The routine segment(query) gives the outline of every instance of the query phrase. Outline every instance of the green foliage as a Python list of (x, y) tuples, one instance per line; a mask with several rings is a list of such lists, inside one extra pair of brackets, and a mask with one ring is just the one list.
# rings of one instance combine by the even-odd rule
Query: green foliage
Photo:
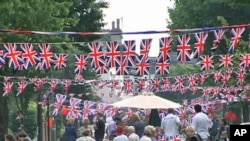
[(17, 120), (16, 117), (18, 116), (19, 112), (18, 110), (12, 110), (10, 113), (10, 124), (9, 126), (12, 131), (13, 131), (14, 135), (15, 135), (22, 131), (20, 130), (21, 124), (23, 124), (23, 128), (32, 138), (35, 137), (36, 133), (37, 126), (36, 123), (36, 103), (34, 102), (30, 102), (27, 110), (26, 114), (22, 120)]
[[(250, 0), (244, 0), (241, 1), (237, 0), (205, 0), (207, 1), (201, 0), (174, 0), (175, 4), (174, 8), (170, 8), (169, 10), (170, 19), (168, 19), (168, 23), (167, 27), (171, 29), (187, 29), (207, 27), (216, 27), (232, 25), (244, 24), (249, 23), (250, 17), (249, 18), (250, 10), (249, 12), (250, 4)], [(223, 73), (226, 69), (224, 68), (219, 68), (219, 54), (226, 54), (229, 46), (230, 40), (230, 31), (226, 31), (224, 38), (218, 47), (217, 51), (214, 53), (215, 57), (215, 70), (222, 70)], [(238, 68), (240, 60), (239, 59), (239, 54), (244, 54), (249, 52), (248, 47), (248, 29), (243, 35), (242, 40), (239, 45), (234, 54), (234, 68)], [(204, 54), (212, 54), (210, 50), (214, 38), (212, 33), (209, 33), (208, 40), (207, 38)], [(171, 73), (178, 74), (187, 74), (186, 69), (181, 68), (177, 67), (178, 68), (171, 68)], [(243, 105), (241, 104), (248, 104), (246, 103), (230, 103), (230, 108), (235, 111), (239, 111), (239, 110)], [(202, 86), (221, 86), (221, 83), (215, 84), (213, 78), (208, 78), (206, 82)], [(234, 73), (228, 84), (231, 85), (235, 85), (237, 81)], [(192, 73), (201, 72), (196, 67)], [(247, 74), (246, 83), (249, 83), (249, 74)], [(178, 96), (174, 96), (173, 99), (178, 99)], [(164, 94), (163, 97), (171, 97)], [(186, 93), (183, 97), (184, 98), (186, 97)], [(237, 71), (236, 69), (233, 70)], [(190, 42), (193, 43), (193, 41)]]
[[(108, 4), (101, 1), (97, 2), (94, 0), (85, 0), (84, 2), (80, 0), (14, 0), (10, 1), (2, 0), (0, 2), (0, 25), (0, 29), (26, 30), (29, 31), (48, 31), (52, 32), (69, 31), (82, 31), (80, 32), (89, 31), (100, 31), (104, 24), (103, 22), (103, 17), (102, 8), (106, 8)], [(91, 40), (99, 38), (97, 37), (88, 37), (72, 36), (70, 37), (65, 35), (61, 36), (28, 34), (27, 35), (21, 34), (6, 33), (0, 35), (0, 43), (61, 43), (63, 44), (52, 44), (52, 51), (55, 53), (80, 54), (86, 53), (87, 48), (86, 46), (69, 44), (67, 42), (77, 41), (82, 42), (93, 41)], [(69, 55), (69, 67), (63, 70), (54, 70), (53, 68), (43, 71), (36, 71), (34, 67), (28, 70), (19, 71), (4, 67), (0, 70), (0, 74), (7, 76), (24, 76), (28, 78), (40, 77), (43, 78), (47, 77), (51, 78), (70, 79), (74, 79), (74, 63), (73, 63), (74, 55)], [(40, 92), (36, 93), (34, 91), (34, 85), (29, 85), (25, 91), (18, 97), (15, 96), (17, 87), (16, 82), (20, 81), (15, 78), (11, 80), (15, 83), (14, 86), (13, 91), (8, 98), (0, 97), (0, 101), (6, 100), (11, 107), (11, 111), (20, 112), (28, 118), (30, 114), (28, 108), (29, 107), (28, 103), (37, 99), (38, 96), (49, 90), (47, 83)], [(75, 93), (86, 93), (90, 91), (89, 87), (79, 87), (70, 89), (70, 92)], [(84, 73), (85, 79), (96, 78), (96, 74), (90, 69)], [(7, 119), (4, 115), (8, 114), (8, 110), (0, 110), (0, 122), (8, 122), (1, 119)], [(24, 124), (32, 124), (27, 120), (23, 120)], [(34, 44), (35, 48), (39, 51), (38, 44)], [(90, 94), (87, 99), (94, 99)], [(62, 91), (63, 89), (61, 85), (58, 91)], [(3, 49), (3, 44), (0, 44), (0, 48)], [(37, 125), (34, 121), (32, 127)], [(75, 47), (84, 48), (79, 50)], [(33, 120), (37, 119), (32, 117)], [(16, 124), (12, 124), (13, 127)], [(1, 77), (1, 82), (3, 81)]]
[[(104, 1), (89, 0), (85, 0), (83, 3), (82, 0), (75, 0), (73, 1), (73, 5), (70, 9), (69, 17), (73, 17), (71, 16), (77, 17), (79, 20), (75, 25), (69, 24), (65, 27), (65, 30), (69, 31), (88, 32), (96, 32), (101, 31), (102, 27), (104, 27), (105, 23), (103, 23), (103, 20), (104, 16), (102, 10), (104, 8), (108, 8), (108, 3)], [(97, 39), (101, 37), (99, 36), (74, 36), (73, 39), (78, 42), (89, 42)], [(85, 51), (88, 52), (87, 48), (83, 48), (80, 46), (78, 46), (80, 49)]]

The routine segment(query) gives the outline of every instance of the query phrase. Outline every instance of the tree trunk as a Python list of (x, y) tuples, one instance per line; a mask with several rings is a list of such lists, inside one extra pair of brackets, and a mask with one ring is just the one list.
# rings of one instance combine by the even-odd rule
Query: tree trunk
[(242, 107), (243, 118), (243, 122), (249, 122), (250, 118), (249, 117), (249, 103), (247, 102), (245, 102)]
[[(7, 99), (9, 98), (5, 97), (2, 97), (4, 96), (0, 95), (0, 104), (1, 102), (0, 111), (0, 141), (4, 141), (5, 139), (4, 140), (4, 135), (7, 134), (8, 128), (8, 117), (9, 113), (7, 103)], [(0, 87), (1, 88), (3, 88), (3, 84), (1, 82)], [(3, 93), (2, 89), (0, 89), (0, 93), (2, 94)]]

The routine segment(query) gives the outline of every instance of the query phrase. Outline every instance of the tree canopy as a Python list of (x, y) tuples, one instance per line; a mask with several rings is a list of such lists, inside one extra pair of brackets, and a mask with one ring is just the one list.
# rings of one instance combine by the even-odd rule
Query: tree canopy
[[(250, 7), (248, 0), (237, 1), (239, 0), (205, 0), (207, 1), (201, 0), (174, 0), (175, 4), (173, 8), (168, 9), (170, 19), (167, 19), (168, 24), (167, 27), (171, 29), (187, 29), (209, 27), (216, 27), (232, 25), (248, 24), (250, 19), (249, 15), (250, 13), (249, 9)], [(237, 59), (241, 53), (248, 53), (248, 30), (247, 28), (245, 32), (244, 32), (242, 40), (237, 50), (234, 54), (235, 56), (234, 61), (237, 62), (233, 67), (237, 67), (239, 62)], [(222, 54), (227, 54), (228, 49), (231, 36), (230, 37), (230, 32), (227, 32), (224, 37), (223, 42), (219, 46), (216, 52), (214, 53), (217, 57)], [(208, 38), (206, 42), (205, 51), (206, 56), (212, 54), (210, 49), (213, 42), (213, 38)], [(236, 81), (234, 77), (229, 83), (231, 85), (235, 85)], [(209, 85), (211, 86), (214, 81), (210, 80), (204, 85)], [(248, 73), (245, 79), (248, 82), (249, 75)], [(215, 61), (215, 66), (218, 66), (218, 60)], [(217, 67), (216, 67), (215, 69), (221, 69)], [(244, 101), (243, 104), (247, 104)], [(242, 107), (248, 107), (247, 105)], [(219, 83), (215, 85), (220, 85)], [(236, 111), (239, 112), (240, 110)]]
[[(0, 1), (0, 29), (20, 30), (53, 32), (60, 31), (100, 31), (105, 24), (103, 20), (104, 15), (101, 8), (107, 8), (109, 4), (101, 1), (97, 2), (94, 0), (85, 0), (84, 2), (80, 0), (14, 0), (12, 1)], [(7, 33), (0, 35), (0, 48), (2, 49), (4, 43), (35, 43), (35, 49), (38, 49), (37, 43), (52, 43), (53, 45), (52, 50), (56, 53), (87, 53), (82, 50), (78, 50), (75, 45), (69, 44), (63, 44), (63, 43), (79, 41), (84, 42), (91, 41), (99, 37), (79, 37), (59, 36), (39, 35), (27, 34), (29, 35), (19, 34)], [(29, 100), (37, 100), (36, 96), (40, 95), (46, 91), (45, 89), (36, 95), (35, 94), (33, 86), (29, 85), (25, 93), (19, 97), (14, 96), (14, 93), (8, 97), (4, 97), (0, 96), (0, 101), (1, 105), (0, 110), (0, 122), (1, 126), (0, 131), (0, 140), (4, 140), (4, 135), (7, 131), (8, 125), (9, 108), (11, 108), (8, 103), (16, 102), (18, 103), (13, 104), (19, 110), (15, 110), (12, 114), (16, 112), (16, 116), (20, 111), (25, 112), (28, 108)], [(28, 78), (39, 77), (52, 77), (73, 79), (73, 65), (69, 65), (68, 69), (60, 71), (56, 71), (52, 69), (45, 71), (37, 72), (34, 68), (24, 71), (19, 71), (5, 67), (0, 70), (0, 73), (6, 76), (24, 76)], [(87, 71), (87, 77), (96, 77), (94, 74)], [(84, 91), (84, 89), (82, 88), (77, 91)], [(1, 82), (4, 82), (3, 78), (0, 78)], [(87, 48), (85, 45), (80, 48)], [(3, 88), (3, 84), (1, 83), (0, 87)], [(3, 93), (2, 88), (0, 92)], [(68, 58), (72, 60), (72, 57)], [(72, 89), (73, 92), (76, 89)], [(58, 44), (53, 44), (54, 43), (60, 43)], [(29, 129), (32, 130), (33, 127)]]

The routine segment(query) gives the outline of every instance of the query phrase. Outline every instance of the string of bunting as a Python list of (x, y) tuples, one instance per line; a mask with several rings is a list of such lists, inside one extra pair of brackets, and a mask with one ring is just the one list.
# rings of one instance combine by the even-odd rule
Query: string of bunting
[[(111, 105), (108, 103), (100, 102), (96, 102), (88, 100), (83, 100), (71, 96), (67, 96), (63, 94), (56, 94), (56, 101), (50, 105), (50, 106), (54, 108), (52, 114), (52, 115), (57, 116), (58, 114), (62, 114), (64, 116), (68, 119), (85, 118), (95, 114), (99, 112), (103, 113), (106, 117), (112, 117), (117, 115), (118, 114), (124, 114), (123, 119), (124, 120), (129, 120), (133, 112), (135, 112), (143, 116), (147, 116), (150, 114), (150, 110), (142, 109), (133, 110), (129, 108), (121, 108), (115, 107)], [(202, 98), (196, 98), (191, 100), (191, 104), (187, 105), (187, 103), (183, 103), (185, 107), (175, 109), (176, 112), (178, 116), (182, 119), (183, 119), (184, 124), (188, 120), (187, 116), (191, 116), (195, 114), (193, 107), (197, 102), (201, 104), (202, 106), (202, 110), (207, 113), (211, 113), (215, 110), (219, 110), (218, 106), (225, 102), (218, 100), (212, 100), (214, 101), (205, 100)], [(167, 113), (167, 109), (159, 109), (159, 114), (161, 118), (165, 117)], [(69, 104), (64, 104), (67, 103)]]
[[(247, 73), (244, 68), (238, 68), (237, 73), (231, 68), (226, 70), (224, 72), (218, 71), (192, 74), (180, 76), (176, 76), (157, 78), (150, 79), (146, 80), (143, 78), (136, 78), (134, 82), (132, 79), (124, 80), (115, 79), (111, 80), (84, 80), (84, 81), (65, 79), (60, 79), (52, 78), (54, 79), (44, 78), (33, 78), (6, 76), (0, 76), (0, 77), (4, 77), (4, 96), (7, 96), (12, 93), (14, 84), (13, 80), (17, 83), (17, 95), (23, 93), (29, 84), (34, 84), (35, 91), (40, 91), (43, 85), (48, 83), (51, 91), (55, 91), (61, 84), (67, 93), (70, 89), (70, 86), (73, 85), (96, 86), (100, 89), (106, 87), (110, 88), (110, 97), (112, 97), (115, 89), (118, 95), (120, 95), (123, 93), (127, 94), (132, 93), (136, 94), (142, 91), (161, 92), (176, 92), (185, 93), (190, 89), (194, 94), (201, 90), (204, 95), (213, 94), (218, 95), (222, 93), (227, 97), (234, 97), (236, 98), (239, 92), (246, 91), (250, 90), (250, 86), (245, 84), (245, 76)], [(207, 86), (202, 86), (208, 78), (213, 78), (215, 83), (222, 85), (220, 86), (213, 86), (215, 87)], [(228, 83), (232, 77), (237, 78), (237, 86), (229, 86)], [(136, 90), (134, 91), (135, 84), (137, 84)], [(103, 96), (105, 95), (101, 94)], [(14, 79), (19, 79), (15, 80)]]
[[(149, 51), (151, 47), (152, 39), (142, 39), (140, 45), (140, 56), (136, 52), (135, 40), (124, 41), (124, 46), (121, 47), (117, 41), (107, 41), (105, 48), (108, 50), (104, 50), (104, 46), (98, 42), (93, 42), (88, 44), (90, 52), (89, 54), (74, 55), (75, 63), (74, 61), (75, 68), (74, 73), (79, 74), (85, 72), (90, 62), (92, 69), (93, 67), (97, 74), (101, 74), (108, 73), (110, 68), (115, 68), (116, 75), (129, 75), (131, 69), (136, 68), (135, 74), (140, 76), (149, 75), (150, 63)], [(69, 54), (55, 53), (51, 51), (51, 45), (44, 43), (37, 46), (40, 50), (40, 53), (35, 49), (35, 45), (26, 43), (17, 45), (14, 43), (6, 43), (0, 50), (0, 68), (8, 65), (8, 67), (18, 70), (25, 70), (34, 67), (39, 71), (45, 70), (53, 68), (57, 70), (68, 67), (68, 58)], [(178, 36), (179, 45), (177, 45), (177, 61), (183, 62), (187, 62), (195, 59), (200, 60), (201, 70), (207, 71), (214, 68), (214, 55), (203, 55), (206, 40), (208, 33), (203, 32), (195, 34), (195, 39), (198, 41), (194, 44), (194, 48), (193, 52), (189, 43), (190, 37), (185, 34)], [(162, 75), (169, 74), (170, 62), (171, 61), (170, 54), (173, 39), (170, 37), (164, 37), (159, 40), (160, 53), (156, 59), (156, 75)], [(234, 53), (240, 42), (245, 28), (236, 28), (231, 31), (233, 34), (228, 52), (229, 53)], [(227, 54), (223, 55), (219, 55), (221, 63), (219, 67), (223, 66), (227, 67), (233, 65), (233, 55)], [(210, 50), (216, 50), (224, 35), (224, 31), (219, 30), (214, 32), (215, 38), (213, 42), (213, 46)], [(250, 58), (249, 54), (239, 56), (241, 61), (240, 66), (249, 67)]]
[(201, 28), (185, 29), (164, 30), (160, 31), (145, 31), (127, 32), (55, 32), (37, 31), (24, 30), (6, 29), (0, 29), (0, 33), (6, 33), (23, 34), (28, 34), (45, 35), (78, 35), (85, 36), (102, 35), (126, 35), (143, 34), (151, 34), (168, 33), (186, 33), (199, 32), (216, 30), (221, 29), (227, 29), (244, 27), (249, 27), (250, 25), (250, 24), (243, 24), (239, 25), (226, 26), (216, 27), (205, 27)]

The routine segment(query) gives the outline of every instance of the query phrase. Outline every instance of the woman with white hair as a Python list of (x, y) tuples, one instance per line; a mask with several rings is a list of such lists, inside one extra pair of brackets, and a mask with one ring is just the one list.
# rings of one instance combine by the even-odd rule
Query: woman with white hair
[(202, 141), (202, 139), (200, 135), (199, 134), (198, 135), (194, 126), (187, 126), (185, 130), (186, 136), (187, 136), (186, 141)]
[(151, 129), (147, 128), (144, 130), (144, 134), (140, 139), (140, 141), (152, 141), (151, 138), (152, 134)]
[(135, 133), (135, 129), (134, 126), (128, 126), (128, 140), (131, 141), (139, 141), (139, 136)]

